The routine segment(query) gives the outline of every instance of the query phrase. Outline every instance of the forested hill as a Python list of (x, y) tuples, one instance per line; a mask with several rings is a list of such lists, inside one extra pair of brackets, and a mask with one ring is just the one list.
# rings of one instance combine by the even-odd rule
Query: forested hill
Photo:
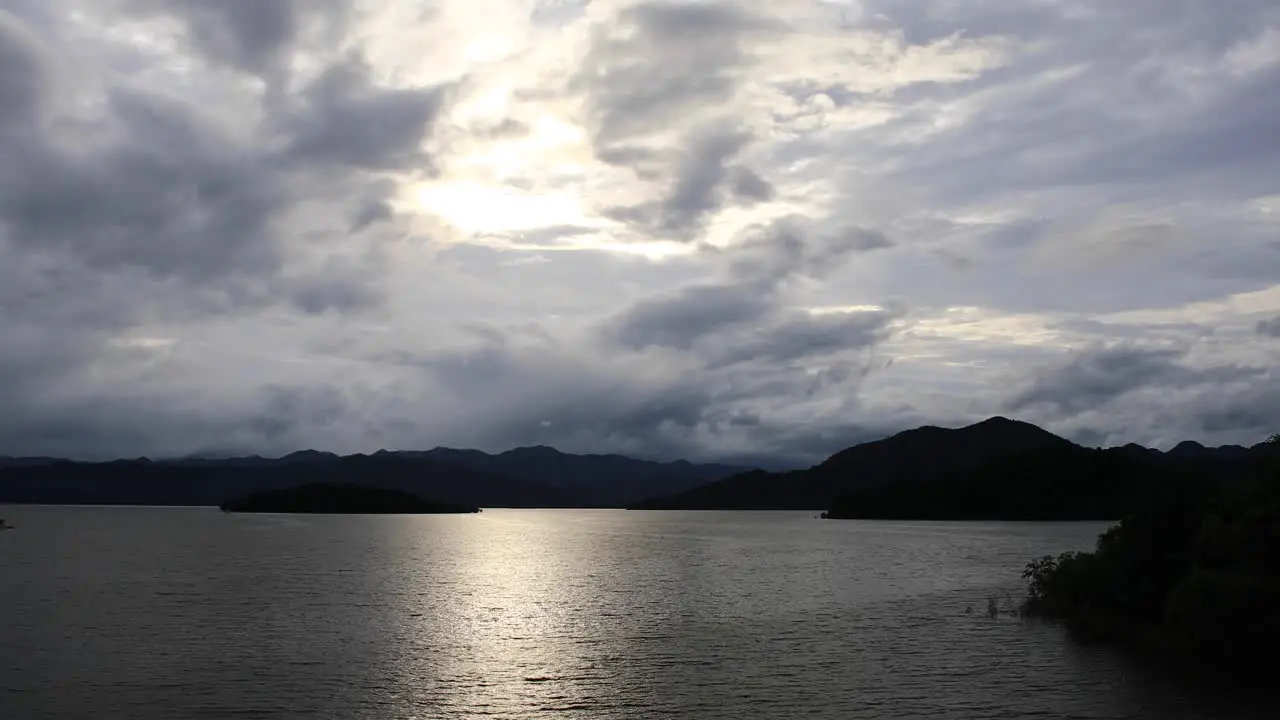
[(1203, 493), (1216, 486), (1225, 467), (1206, 460), (1183, 461), (1166, 457), (1141, 457), (1121, 449), (1093, 449), (1067, 445), (1027, 451), (991, 460), (974, 467), (896, 483), (848, 490), (834, 497), (826, 517), (834, 519), (1020, 520), (1117, 520), (1164, 494)]
[(784, 473), (753, 472), (740, 474), (682, 493), (650, 499), (632, 506), (637, 509), (761, 509), (826, 511), (829, 518), (1082, 520), (1119, 518), (1153, 493), (1184, 487), (1191, 488), (1242, 472), (1256, 452), (1239, 446), (1212, 448), (1185, 442), (1167, 453), (1135, 445), (1106, 449), (1085, 448), (1028, 423), (997, 417), (966, 427), (951, 429), (927, 426), (849, 448), (806, 470)]
[(1029, 563), (1023, 577), (1030, 581), (1025, 609), (1028, 614), (1064, 621), (1073, 636), (1090, 643), (1107, 642), (1129, 645), (1174, 663), (1176, 667), (1220, 681), (1254, 683), (1274, 689), (1276, 648), (1280, 646), (1280, 435), (1250, 453), (1251, 470), (1216, 487), (1199, 486), (1196, 492), (1162, 493), (1100, 536), (1093, 551), (1042, 557)]
[(351, 482), (412, 492), (441, 501), (479, 507), (619, 507), (651, 495), (682, 491), (743, 470), (737, 466), (696, 464), (682, 461), (662, 463), (613, 455), (573, 455), (545, 447), (531, 447), (494, 455), (475, 450), (380, 451), (371, 455), (340, 456), (315, 450), (300, 451), (280, 458), (244, 457), (220, 459), (188, 458), (155, 462), (146, 458), (100, 463), (78, 463), (50, 458), (0, 458), (0, 502), (62, 504), (214, 505), (243, 495), (319, 482), (342, 483)]
[(1187, 441), (1166, 452), (1134, 445), (1102, 450), (1084, 448), (1032, 424), (998, 417), (961, 428), (922, 427), (844, 449), (809, 469), (778, 473), (680, 461), (663, 463), (611, 455), (573, 455), (548, 447), (521, 448), (498, 454), (445, 448), (344, 456), (309, 449), (274, 459), (255, 457), (154, 461), (143, 458), (102, 463), (76, 463), (47, 458), (0, 458), (0, 503), (214, 505), (245, 495), (315, 483), (355, 483), (410, 492), (442, 502), (477, 507), (629, 507), (641, 509), (825, 510), (830, 518), (1073, 520), (1118, 518), (1153, 494), (1179, 488), (1193, 489), (1242, 472), (1258, 451), (1238, 446), (1211, 448)]

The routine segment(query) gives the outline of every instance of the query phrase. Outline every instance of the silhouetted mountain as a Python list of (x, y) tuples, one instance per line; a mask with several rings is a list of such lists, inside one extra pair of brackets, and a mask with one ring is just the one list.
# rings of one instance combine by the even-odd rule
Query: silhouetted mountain
[(20, 467), (46, 465), (62, 461), (60, 459), (51, 457), (20, 457), (0, 456), (0, 468), (11, 467)]
[(964, 428), (954, 429), (926, 426), (902, 432), (884, 439), (850, 447), (807, 470), (783, 473), (747, 472), (673, 496), (652, 498), (632, 506), (637, 509), (762, 509), (825, 510), (836, 495), (851, 488), (884, 485), (971, 467), (999, 456), (1050, 446), (1071, 445), (1068, 441), (1028, 423), (997, 417)]
[(1091, 517), (1111, 514), (1154, 486), (1193, 476), (1219, 475), (1243, 464), (1257, 450), (1234, 446), (1211, 448), (1185, 442), (1167, 453), (1132, 444), (1103, 451), (1087, 450), (1029, 423), (998, 417), (955, 430), (928, 425), (843, 450), (805, 471), (771, 472), (681, 461), (662, 463), (611, 455), (571, 455), (546, 446), (524, 447), (497, 454), (465, 449), (439, 448), (423, 451), (387, 451), (343, 457), (308, 449), (274, 459), (255, 456), (228, 459), (122, 460), (105, 463), (77, 463), (49, 458), (0, 459), (0, 502), (180, 505), (216, 505), (241, 495), (317, 482), (353, 482), (408, 491), (445, 502), (484, 507), (629, 507), (644, 509), (830, 510), (834, 517)]
[(195, 467), (196, 466), (233, 466), (248, 467), (282, 465), (289, 464), (332, 461), (341, 457), (334, 453), (308, 449), (293, 452), (278, 458), (268, 458), (256, 455), (251, 456), (222, 458), (200, 457), (189, 457), (169, 459), (158, 461), (167, 465)]
[(311, 450), (301, 450), (289, 454), (279, 459), (278, 462), (283, 463), (297, 463), (320, 462), (335, 460), (340, 457), (334, 453)]
[(375, 484), (411, 491), (444, 501), (491, 507), (620, 507), (653, 494), (680, 491), (741, 470), (732, 466), (650, 462), (614, 455), (569, 455), (547, 447), (515, 449), (495, 456), (475, 450), (388, 451), (343, 457), (327, 452), (303, 450), (278, 458), (247, 457), (220, 459), (198, 458), (152, 461), (145, 458), (98, 463), (78, 463), (54, 459), (26, 459), (0, 466), (0, 502), (70, 504), (216, 505), (239, 495), (320, 481), (341, 482), (374, 478)]
[(1130, 443), (1120, 447), (1114, 448), (1114, 452), (1138, 459), (1147, 460), (1160, 460), (1165, 454), (1156, 449), (1150, 448), (1134, 443)]
[(1093, 449), (1068, 444), (1051, 446), (996, 458), (970, 468), (876, 487), (851, 489), (834, 498), (827, 516), (834, 519), (1030, 520), (1115, 520), (1132, 512), (1164, 493), (1196, 491), (1213, 486), (1214, 476), (1191, 463), (1168, 462), (1159, 454), (1142, 457), (1125, 448)]
[(218, 505), (230, 499), (262, 491), (281, 489), (316, 482), (341, 483), (354, 481), (371, 486), (403, 490), (441, 501), (471, 506), (514, 507), (576, 506), (575, 499), (563, 490), (518, 478), (475, 470), (426, 459), (377, 458), (363, 455), (355, 455), (324, 462), (295, 462), (266, 465), (189, 465), (119, 461), (108, 463), (79, 463), (61, 462), (42, 466), (12, 467), (0, 470), (0, 502), (63, 504), (210, 505)]
[(664, 463), (636, 459), (614, 454), (577, 455), (564, 453), (547, 446), (518, 448), (494, 455), (472, 450), (437, 448), (425, 453), (426, 457), (475, 469), (501, 473), (536, 481), (567, 490), (590, 505), (621, 506), (647, 497), (681, 492), (743, 471), (748, 468), (715, 464), (694, 464), (683, 460)]
[(220, 507), (226, 512), (249, 513), (369, 514), (418, 514), (471, 513), (480, 512), (477, 507), (427, 500), (414, 494), (398, 490), (349, 484), (312, 483), (297, 487), (260, 492), (223, 503)]
[(1250, 453), (1251, 449), (1238, 445), (1229, 445), (1211, 448), (1194, 441), (1183, 441), (1166, 453), (1170, 457), (1181, 459), (1225, 459), (1242, 458)]
[(828, 510), (831, 517), (973, 519), (1074, 519), (1113, 518), (1154, 488), (1168, 483), (1199, 482), (1198, 478), (1220, 475), (1240, 465), (1251, 452), (1237, 446), (1193, 452), (1165, 453), (1135, 445), (1105, 450), (1086, 449), (1028, 423), (997, 417), (958, 430), (927, 426), (843, 450), (807, 470), (786, 473), (748, 472), (674, 495), (649, 499), (631, 506), (635, 509), (731, 509)]

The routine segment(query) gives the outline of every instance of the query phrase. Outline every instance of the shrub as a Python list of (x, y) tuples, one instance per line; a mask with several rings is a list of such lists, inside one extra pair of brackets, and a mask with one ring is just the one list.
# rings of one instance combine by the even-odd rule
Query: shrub
[(1237, 672), (1280, 666), (1280, 474), (1269, 468), (1275, 454), (1264, 454), (1269, 466), (1245, 481), (1230, 484), (1215, 495), (1175, 492), (1160, 499), (1147, 510), (1128, 518), (1099, 537), (1095, 551), (1042, 557), (1029, 563), (1022, 573), (1028, 584), (1025, 608), (1028, 614), (1063, 621), (1076, 639), (1132, 642), (1174, 651), (1175, 655)]

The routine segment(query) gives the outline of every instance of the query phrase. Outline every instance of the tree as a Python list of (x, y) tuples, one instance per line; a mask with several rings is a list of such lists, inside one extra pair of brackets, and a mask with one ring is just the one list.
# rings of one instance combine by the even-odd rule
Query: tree
[(1060, 620), (1079, 638), (1145, 644), (1206, 666), (1245, 673), (1280, 664), (1280, 435), (1272, 435), (1264, 444), (1256, 466), (1247, 477), (1223, 483), (1213, 494), (1173, 493), (1100, 535), (1095, 551), (1040, 558), (1028, 564), (1022, 576), (1029, 582), (1025, 608), (1029, 614)]

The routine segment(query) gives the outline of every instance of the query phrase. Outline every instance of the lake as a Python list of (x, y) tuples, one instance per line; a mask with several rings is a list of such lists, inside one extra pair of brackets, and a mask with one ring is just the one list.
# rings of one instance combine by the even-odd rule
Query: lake
[(0, 719), (130, 718), (164, 720), (196, 718), (725, 718), (1233, 718), (1272, 717), (1264, 705), (1183, 688), (1160, 672), (1135, 666), (1108, 650), (1077, 647), (1056, 627), (987, 614), (988, 597), (1003, 607), (1021, 593), (1020, 568), (1036, 555), (1091, 547), (1101, 524), (949, 523), (817, 521), (808, 513), (633, 512), (601, 510), (490, 510), (476, 516), (229, 516), (210, 508), (0, 507), (15, 529), (0, 534)]

